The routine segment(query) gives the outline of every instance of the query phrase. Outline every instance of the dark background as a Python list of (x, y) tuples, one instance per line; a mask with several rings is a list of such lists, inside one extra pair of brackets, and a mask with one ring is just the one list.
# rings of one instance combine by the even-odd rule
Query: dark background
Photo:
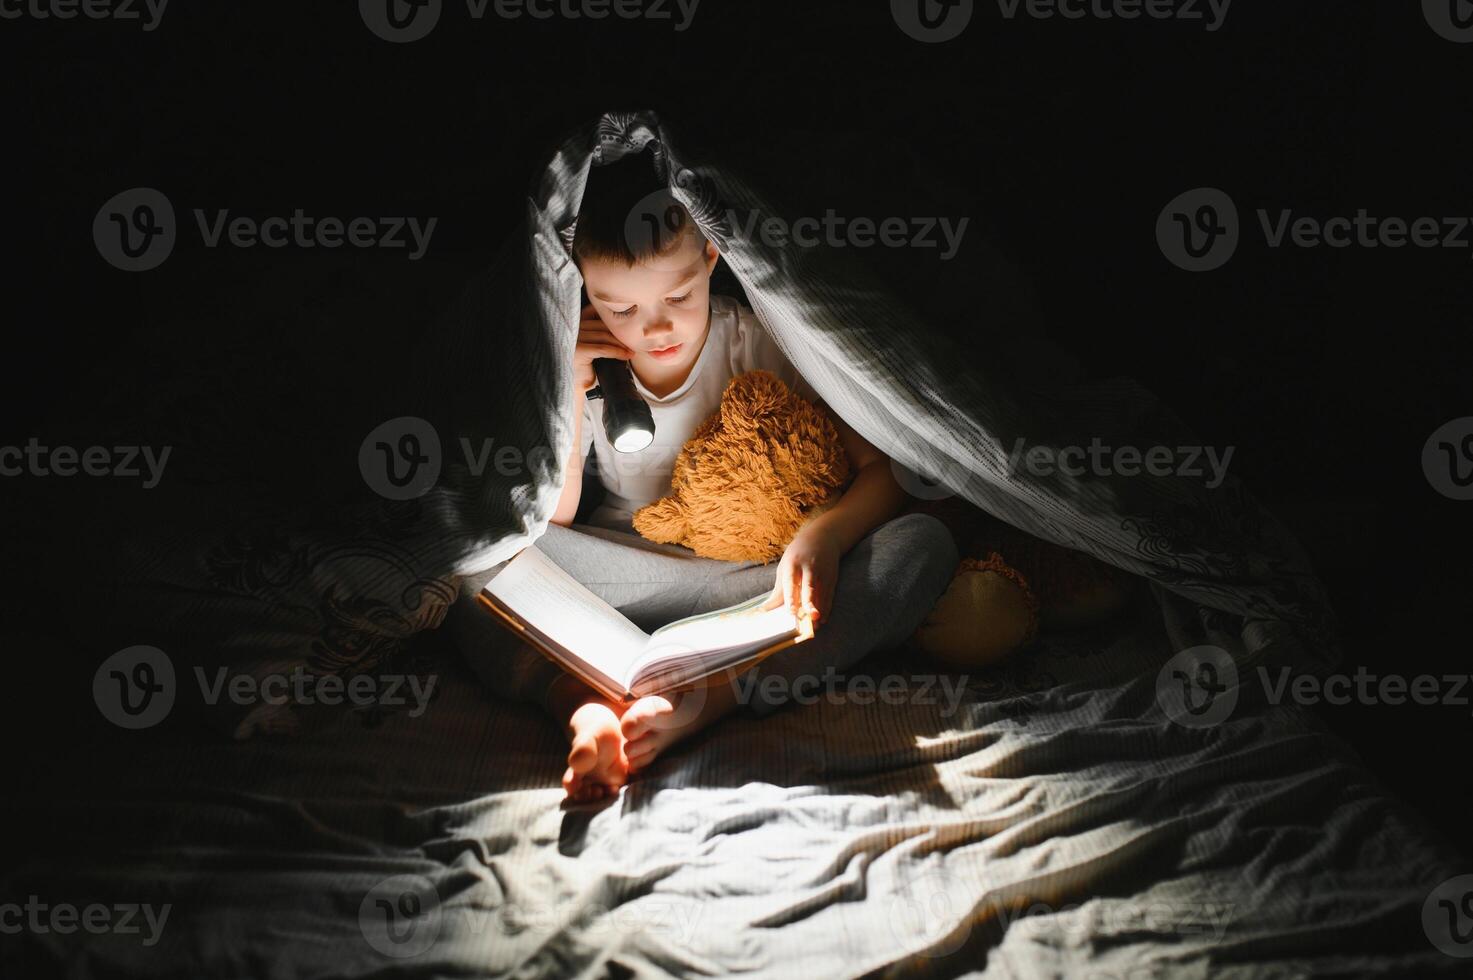
[[(987, 359), (986, 334), (1047, 335), (1077, 353), (1091, 375), (1131, 374), (1177, 409), (1208, 445), (1236, 447), (1232, 469), (1299, 535), (1329, 587), (1344, 625), (1348, 671), (1469, 671), (1470, 507), (1434, 493), (1421, 471), (1421, 447), (1434, 429), (1469, 410), (1470, 250), (1267, 249), (1253, 213), (1260, 207), (1326, 218), (1356, 211), (1401, 217), (1473, 215), (1467, 134), (1473, 130), (1473, 47), (1438, 38), (1414, 3), (1237, 1), (1213, 34), (1199, 22), (1004, 20), (989, 1), (957, 41), (923, 45), (898, 30), (886, 2), (703, 2), (686, 33), (665, 22), (472, 21), (455, 1), (426, 40), (391, 46), (367, 31), (352, 4), (175, 4), (154, 32), (110, 21), (0, 21), (6, 184), (6, 389), (0, 443), (157, 441), (161, 427), (190, 429), (194, 448), (249, 480), (284, 471), (303, 498), (324, 498), (356, 479), (356, 447), (328, 439), (334, 421), (393, 401), (403, 370), (463, 281), (488, 262), (523, 212), (526, 190), (557, 139), (606, 110), (650, 108), (804, 214), (970, 217), (962, 252), (947, 264), (933, 251), (872, 249), (863, 260)], [(64, 737), (88, 693), (49, 691), (47, 666), (70, 657), (92, 665), (109, 651), (78, 649), (56, 625), (86, 617), (94, 540), (68, 530), (79, 510), (105, 533), (114, 499), (143, 492), (128, 486), (51, 480), (8, 485), (11, 662), (28, 665), (15, 696), (43, 720), (40, 741)], [(106, 266), (91, 242), (92, 217), (112, 194), (139, 185), (164, 190), (186, 223), (192, 207), (251, 215), (438, 216), (429, 254), (204, 248), (190, 227), (162, 268), (133, 275)], [(1468, 706), (1327, 708), (1322, 714), (1395, 789), (1451, 835), (1466, 830), (1448, 791), (1464, 786), (1473, 720)], [(1194, 276), (1167, 263), (1155, 243), (1156, 215), (1177, 193), (1203, 185), (1226, 189), (1244, 216), (1244, 242), (1225, 268)]]

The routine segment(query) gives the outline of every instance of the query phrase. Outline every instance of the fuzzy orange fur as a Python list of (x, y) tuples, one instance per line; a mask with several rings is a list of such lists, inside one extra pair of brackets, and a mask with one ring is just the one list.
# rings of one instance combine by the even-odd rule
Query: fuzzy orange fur
[(771, 561), (777, 559), (805, 521), (838, 498), (851, 475), (851, 466), (833, 423), (821, 410), (791, 391), (772, 373), (759, 370), (738, 375), (727, 384), (718, 413), (699, 425), (674, 462), (671, 494), (635, 512), (634, 529), (652, 541), (685, 545), (701, 556), (727, 561)]

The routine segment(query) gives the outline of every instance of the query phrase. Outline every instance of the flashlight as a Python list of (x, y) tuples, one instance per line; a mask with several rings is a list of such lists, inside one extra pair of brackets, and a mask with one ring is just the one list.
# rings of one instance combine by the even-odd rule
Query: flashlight
[(596, 358), (591, 362), (599, 385), (586, 392), (587, 399), (601, 398), (604, 402), (603, 421), (607, 438), (616, 451), (624, 453), (640, 452), (652, 443), (655, 431), (651, 410), (636, 390), (632, 370), (627, 362), (616, 358)]

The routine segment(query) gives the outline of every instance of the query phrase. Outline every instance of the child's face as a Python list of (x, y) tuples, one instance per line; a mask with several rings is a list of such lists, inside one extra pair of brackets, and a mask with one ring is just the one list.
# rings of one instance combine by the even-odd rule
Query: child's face
[(709, 290), (710, 276), (719, 255), (714, 245), (692, 234), (685, 237), (679, 248), (628, 268), (618, 261), (586, 260), (580, 265), (589, 299), (603, 322), (620, 342), (636, 352), (630, 364), (640, 376), (672, 377), (693, 365), (701, 347), (709, 319), (710, 301)]

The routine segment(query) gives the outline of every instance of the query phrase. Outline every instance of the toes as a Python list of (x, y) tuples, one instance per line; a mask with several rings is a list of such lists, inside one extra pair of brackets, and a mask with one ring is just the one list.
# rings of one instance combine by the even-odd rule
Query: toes
[(622, 739), (618, 731), (599, 732), (596, 738), (596, 772), (600, 774), (608, 774), (614, 770), (622, 747)]
[(569, 772), (579, 776), (593, 771), (599, 764), (603, 755), (600, 741), (595, 734), (580, 735), (573, 742), (568, 757)]
[(654, 729), (657, 719), (672, 712), (673, 707), (670, 701), (661, 696), (655, 695), (640, 699), (627, 709), (621, 720), (621, 729), (626, 740), (638, 739)]

